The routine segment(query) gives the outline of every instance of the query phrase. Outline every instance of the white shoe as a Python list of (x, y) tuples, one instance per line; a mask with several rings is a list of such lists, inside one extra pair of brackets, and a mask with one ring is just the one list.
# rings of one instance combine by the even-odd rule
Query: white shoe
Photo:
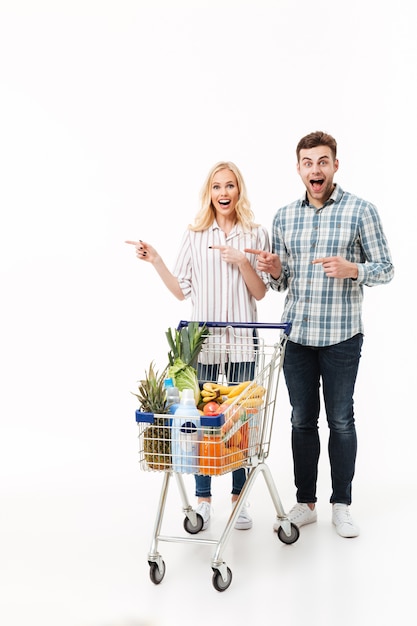
[[(298, 528), (304, 525), (316, 522), (317, 520), (317, 513), (315, 508), (312, 510), (307, 504), (303, 503), (298, 503), (294, 505), (288, 514), (287, 517), (290, 522), (295, 524)], [(273, 530), (277, 532), (282, 523), (277, 519), (273, 526)]]
[(195, 512), (201, 516), (203, 520), (203, 525), (202, 530), (205, 530), (208, 526), (210, 518), (211, 508), (210, 502), (205, 501), (200, 502), (197, 507)]
[(357, 537), (360, 533), (359, 529), (352, 519), (350, 513), (348, 505), (339, 503), (335, 503), (332, 507), (332, 523), (335, 525), (337, 533), (342, 537), (346, 538), (350, 538)]
[(247, 506), (243, 505), (235, 524), (234, 528), (237, 529), (242, 530), (246, 530), (252, 528), (253, 523), (251, 518), (247, 510)]

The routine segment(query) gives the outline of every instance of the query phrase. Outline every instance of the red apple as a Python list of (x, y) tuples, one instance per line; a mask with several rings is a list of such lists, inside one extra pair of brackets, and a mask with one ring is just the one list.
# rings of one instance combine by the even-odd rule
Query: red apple
[(214, 415), (218, 415), (219, 413), (219, 405), (218, 403), (214, 401), (209, 401), (211, 402), (208, 402), (204, 405), (203, 410), (204, 415), (212, 416)]

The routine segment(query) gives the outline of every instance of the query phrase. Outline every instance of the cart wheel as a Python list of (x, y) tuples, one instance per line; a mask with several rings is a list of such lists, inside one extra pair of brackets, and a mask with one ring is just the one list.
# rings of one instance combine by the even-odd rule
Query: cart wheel
[(192, 523), (191, 520), (187, 517), (185, 517), (183, 525), (185, 530), (190, 534), (195, 534), (199, 533), (202, 529), (204, 524), (204, 520), (200, 514), (197, 514), (197, 521), (195, 527)]
[(295, 524), (291, 523), (291, 533), (289, 536), (286, 534), (281, 526), (279, 528), (277, 534), (280, 541), (286, 544), (290, 544), (294, 543), (298, 540), (300, 533), (299, 529)]
[(159, 584), (163, 580), (165, 573), (166, 570), (164, 561), (162, 559), (161, 564), (161, 569), (159, 569), (158, 564), (155, 562), (149, 562), (150, 568), (150, 577), (151, 581), (155, 584)]
[(225, 582), (219, 570), (213, 569), (212, 583), (215, 589), (220, 592), (226, 590), (230, 585), (232, 581), (232, 574), (231, 570), (227, 566), (227, 579)]

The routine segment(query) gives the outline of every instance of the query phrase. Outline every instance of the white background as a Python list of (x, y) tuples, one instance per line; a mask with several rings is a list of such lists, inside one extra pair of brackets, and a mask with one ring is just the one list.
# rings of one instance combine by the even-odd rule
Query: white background
[[(416, 44), (412, 1), (230, 0), (48, 1), (0, 0), (0, 255), (1, 311), (0, 562), (2, 623), (12, 626), (27, 623), (85, 625), (103, 617), (144, 616), (135, 597), (121, 599), (110, 581), (133, 571), (148, 548), (148, 526), (142, 531), (144, 506), (152, 519), (155, 503), (147, 501), (162, 476), (141, 473), (137, 467), (136, 400), (130, 393), (153, 359), (159, 369), (165, 366), (168, 348), (164, 332), (189, 314), (189, 303), (177, 303), (164, 287), (151, 266), (137, 261), (133, 250), (123, 240), (140, 238), (153, 244), (172, 268), (181, 235), (199, 207), (199, 192), (209, 168), (219, 160), (232, 159), (242, 171), (257, 221), (270, 227), (276, 209), (304, 192), (296, 170), (295, 146), (302, 136), (318, 128), (333, 134), (338, 142), (340, 166), (336, 180), (346, 189), (371, 201), (378, 206), (397, 272), (391, 284), (365, 290), (364, 314), (366, 335), (355, 403), (359, 437), (359, 457), (354, 493), (366, 503), (369, 494), (396, 511), (399, 526), (405, 500), (415, 499), (415, 317), (414, 313), (415, 249)], [(286, 394), (282, 389), (280, 430), (270, 462), (283, 476), (289, 507), (293, 496)], [(118, 540), (124, 539), (125, 556), (112, 565), (109, 556), (97, 548), (103, 561), (83, 570), (85, 552), (97, 537), (119, 558)], [(284, 296), (271, 291), (259, 307), (260, 322), (280, 320)], [(109, 587), (84, 592), (96, 569), (109, 569)], [(78, 592), (69, 572), (82, 571)], [(323, 441), (323, 477), (328, 472)], [(150, 584), (140, 569), (140, 585)]]

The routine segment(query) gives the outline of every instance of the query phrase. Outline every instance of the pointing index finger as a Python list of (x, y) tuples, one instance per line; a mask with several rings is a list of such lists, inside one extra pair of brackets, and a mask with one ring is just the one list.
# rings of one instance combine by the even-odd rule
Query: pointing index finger
[(264, 251), (256, 249), (245, 248), (245, 252), (250, 253), (257, 255), (259, 255)]

